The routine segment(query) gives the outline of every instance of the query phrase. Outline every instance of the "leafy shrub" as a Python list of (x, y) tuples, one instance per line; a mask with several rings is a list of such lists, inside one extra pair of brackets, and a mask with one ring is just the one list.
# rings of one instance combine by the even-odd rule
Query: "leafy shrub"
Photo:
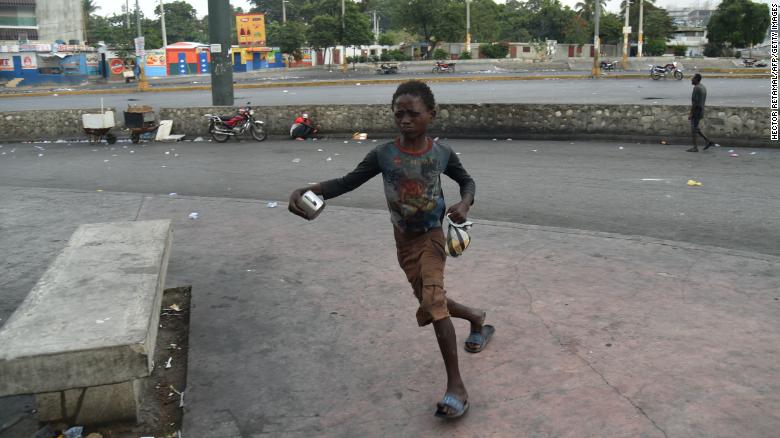
[(676, 45), (671, 47), (674, 55), (677, 56), (685, 56), (687, 52), (687, 47), (684, 45)]
[(471, 52), (467, 51), (465, 51), (460, 54), (459, 59), (464, 60), (468, 60), (472, 59)]
[(489, 44), (484, 44), (480, 46), (480, 53), (488, 58), (496, 59), (505, 58), (509, 51), (508, 47), (505, 45), (494, 43)]
[(666, 42), (662, 39), (652, 39), (648, 41), (646, 47), (646, 51), (648, 56), (660, 56), (664, 54), (666, 50)]
[(444, 60), (448, 58), (449, 57), (448, 53), (444, 50), (440, 48), (438, 48), (434, 50), (433, 54), (433, 58), (436, 60)]

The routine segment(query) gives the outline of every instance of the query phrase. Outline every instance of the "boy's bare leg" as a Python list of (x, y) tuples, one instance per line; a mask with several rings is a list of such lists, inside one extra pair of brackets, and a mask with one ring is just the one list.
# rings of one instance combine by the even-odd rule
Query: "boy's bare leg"
[[(459, 371), (457, 351), (457, 342), (454, 327), (450, 317), (433, 322), (433, 324), (437, 339), (444, 362), (447, 375), (447, 392), (452, 394), (464, 403), (468, 397), (467, 392), (460, 375)], [(455, 414), (449, 407), (442, 405), (438, 405), (438, 408), (447, 415)]]
[(479, 309), (472, 308), (458, 303), (448, 297), (447, 302), (448, 310), (451, 316), (457, 318), (468, 320), (471, 325), (471, 331), (481, 331), (484, 322), (485, 312)]

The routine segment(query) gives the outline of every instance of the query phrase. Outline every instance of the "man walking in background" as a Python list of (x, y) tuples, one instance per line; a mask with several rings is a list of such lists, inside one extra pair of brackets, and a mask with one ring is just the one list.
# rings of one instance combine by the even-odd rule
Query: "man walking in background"
[(691, 80), (693, 87), (691, 108), (688, 119), (690, 120), (693, 144), (693, 146), (686, 152), (698, 152), (698, 136), (701, 136), (707, 143), (703, 149), (706, 150), (716, 144), (713, 142), (703, 134), (699, 127), (699, 123), (703, 117), (707, 92), (705, 87), (700, 83), (702, 78), (701, 74), (696, 73)]

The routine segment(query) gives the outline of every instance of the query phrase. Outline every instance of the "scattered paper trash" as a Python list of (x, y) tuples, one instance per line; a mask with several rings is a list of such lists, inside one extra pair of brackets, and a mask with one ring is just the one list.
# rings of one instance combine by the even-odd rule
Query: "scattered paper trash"
[(176, 192), (172, 192), (168, 194), (170, 195), (169, 196), (173, 197), (177, 196), (177, 193)]
[(755, 155), (758, 153), (754, 151), (755, 152), (750, 152), (750, 155)]
[(531, 151), (533, 152), (537, 152), (537, 150), (535, 149), (533, 150)]
[(89, 434), (84, 438), (103, 438), (103, 435), (99, 433), (95, 432), (93, 432)]
[(357, 84), (356, 82), (356, 86), (360, 86), (362, 84), (358, 82)]
[(624, 148), (625, 147), (621, 146), (620, 145), (619, 150), (624, 150)]
[(199, 213), (195, 212), (191, 212), (188, 217), (189, 219), (193, 219), (194, 220), (199, 219)]
[(167, 369), (171, 368), (172, 356), (171, 358), (170, 356), (165, 365), (166, 370)]
[(328, 157), (327, 156), (326, 161), (332, 161), (332, 157)]
[(506, 141), (512, 141), (512, 138), (507, 138)]
[(698, 181), (690, 179), (689, 179), (687, 183), (688, 186), (702, 186), (702, 183)]
[(204, 139), (203, 138), (199, 136), (194, 139), (193, 138), (193, 142), (202, 142)]
[(268, 202), (267, 205), (268, 208), (276, 208), (278, 206), (278, 202), (270, 201), (272, 202)]
[(665, 145), (669, 144), (668, 143), (667, 140), (662, 140), (661, 139), (660, 144)]
[(348, 142), (346, 139), (343, 143), (347, 144)]
[(461, 153), (460, 152), (456, 152), (456, 155), (461, 155)]
[(727, 152), (731, 153), (734, 153), (734, 150), (732, 149)]
[(299, 158), (294, 158), (292, 161), (292, 163), (296, 163), (296, 164), (301, 162), (301, 159)]
[(170, 151), (166, 151), (165, 154), (166, 155), (170, 155)]
[(497, 141), (497, 138), (493, 138), (492, 141)]
[(81, 426), (76, 426), (70, 428), (63, 432), (63, 437), (66, 438), (82, 438), (83, 429), (85, 429)]
[(319, 148), (316, 150), (319, 152), (323, 152), (323, 149)]
[(177, 305), (179, 304), (173, 304), (169, 306), (169, 310), (170, 309), (177, 312), (181, 311), (181, 308)]
[(38, 157), (42, 157), (45, 155), (43, 153), (39, 153), (38, 156)]
[(739, 154), (735, 153), (733, 153), (729, 155), (731, 156), (729, 157), (739, 157)]
[(105, 162), (103, 163), (106, 163), (110, 161), (111, 160), (106, 159), (102, 160)]
[(355, 132), (354, 134), (353, 132), (352, 139), (355, 140), (365, 140), (368, 138), (368, 134), (367, 133)]

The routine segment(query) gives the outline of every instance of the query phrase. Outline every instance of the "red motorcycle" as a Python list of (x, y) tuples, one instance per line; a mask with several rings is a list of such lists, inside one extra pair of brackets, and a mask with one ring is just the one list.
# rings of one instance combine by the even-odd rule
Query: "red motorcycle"
[(254, 119), (254, 110), (249, 107), (247, 102), (247, 106), (239, 108), (237, 115), (229, 116), (206, 114), (203, 116), (209, 118), (209, 126), (208, 131), (214, 140), (221, 143), (225, 142), (231, 136), (236, 136), (244, 134), (248, 132), (257, 141), (262, 141), (266, 139), (267, 133), (263, 121)]
[(436, 61), (436, 63), (432, 70), (433, 73), (450, 73), (455, 72), (455, 63), (450, 62)]

